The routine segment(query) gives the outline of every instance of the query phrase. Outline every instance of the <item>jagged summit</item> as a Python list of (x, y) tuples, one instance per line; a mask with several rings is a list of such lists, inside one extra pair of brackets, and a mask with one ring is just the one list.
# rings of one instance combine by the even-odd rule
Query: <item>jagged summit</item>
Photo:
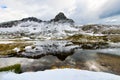
[(57, 14), (54, 19), (51, 19), (51, 22), (55, 22), (64, 23), (69, 23), (73, 24), (75, 22), (71, 19), (69, 19), (63, 14), (65, 13), (61, 12)]
[(68, 18), (63, 14), (65, 13), (60, 12), (60, 13), (56, 15), (54, 21), (65, 20)]

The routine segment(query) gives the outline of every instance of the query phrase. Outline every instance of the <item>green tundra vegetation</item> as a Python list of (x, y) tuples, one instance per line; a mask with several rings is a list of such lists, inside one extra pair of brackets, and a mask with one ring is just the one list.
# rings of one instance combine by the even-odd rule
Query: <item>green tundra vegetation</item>
[(89, 35), (77, 34), (78, 35), (74, 35), (67, 38), (67, 40), (69, 40), (79, 42), (107, 42), (108, 41), (107, 36), (93, 36)]
[(118, 35), (120, 34), (116, 35), (112, 34), (114, 35), (108, 35), (108, 37), (109, 41), (114, 42), (120, 42), (120, 35)]
[(96, 36), (92, 35), (94, 36), (90, 35), (87, 35), (83, 34), (85, 35), (81, 34), (77, 34), (72, 36), (67, 37), (67, 41), (68, 40), (75, 42), (80, 42), (84, 43), (88, 42), (86, 43), (97, 42), (104, 42), (102, 43), (111, 42), (120, 42), (120, 35), (118, 34), (109, 34), (111, 35), (107, 34), (102, 36)]
[(17, 64), (13, 65), (5, 67), (0, 68), (0, 72), (5, 71), (12, 71), (16, 73), (20, 73), (21, 71), (21, 65), (20, 64)]
[(108, 29), (110, 30), (106, 30), (102, 31), (102, 34), (120, 34), (120, 29)]

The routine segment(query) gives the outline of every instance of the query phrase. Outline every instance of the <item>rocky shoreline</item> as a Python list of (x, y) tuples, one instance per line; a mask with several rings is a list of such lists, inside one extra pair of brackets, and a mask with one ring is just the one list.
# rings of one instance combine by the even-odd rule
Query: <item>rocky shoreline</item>
[[(61, 60), (54, 55), (47, 55), (43, 57), (42, 57), (39, 59), (34, 59), (22, 58), (14, 57), (4, 58), (0, 58), (0, 67), (2, 68), (13, 65), (18, 64), (22, 65), (21, 66), (21, 72), (38, 71), (42, 71), (47, 69), (66, 68), (72, 68), (84, 70), (96, 71), (100, 72), (99, 71), (111, 73), (115, 74), (120, 75), (119, 66), (120, 68), (120, 56), (112, 55), (112, 54), (96, 53), (88, 53), (90, 54), (84, 53), (84, 54), (78, 50), (74, 54), (67, 56), (65, 60)], [(81, 53), (78, 53), (79, 52)]]

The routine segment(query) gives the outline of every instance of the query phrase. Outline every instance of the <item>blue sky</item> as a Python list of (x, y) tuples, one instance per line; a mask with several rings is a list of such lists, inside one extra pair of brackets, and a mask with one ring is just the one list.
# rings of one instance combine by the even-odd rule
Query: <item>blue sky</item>
[(48, 20), (54, 18), (54, 16), (60, 12), (64, 12), (66, 16), (72, 19), (78, 24), (100, 24), (98, 23), (105, 24), (120, 24), (120, 0), (0, 0), (0, 22), (3, 22), (12, 20), (21, 19), (25, 17), (33, 16), (39, 18), (43, 20)]
[(5, 5), (0, 5), (1, 8), (4, 9), (8, 7)]

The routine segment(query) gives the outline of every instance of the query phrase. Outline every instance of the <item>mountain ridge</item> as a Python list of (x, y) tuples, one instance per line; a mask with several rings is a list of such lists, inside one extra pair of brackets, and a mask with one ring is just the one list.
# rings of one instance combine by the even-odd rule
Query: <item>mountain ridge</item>
[(16, 26), (20, 23), (30, 21), (31, 23), (31, 21), (39, 23), (43, 22), (48, 23), (55, 23), (53, 22), (58, 23), (68, 23), (72, 25), (74, 24), (74, 21), (71, 19), (67, 18), (64, 14), (64, 13), (61, 12), (59, 13), (55, 16), (56, 17), (52, 19), (47, 21), (44, 21), (35, 17), (30, 17), (24, 18), (20, 20), (16, 20), (5, 22), (0, 23), (0, 28), (5, 28), (9, 27)]

